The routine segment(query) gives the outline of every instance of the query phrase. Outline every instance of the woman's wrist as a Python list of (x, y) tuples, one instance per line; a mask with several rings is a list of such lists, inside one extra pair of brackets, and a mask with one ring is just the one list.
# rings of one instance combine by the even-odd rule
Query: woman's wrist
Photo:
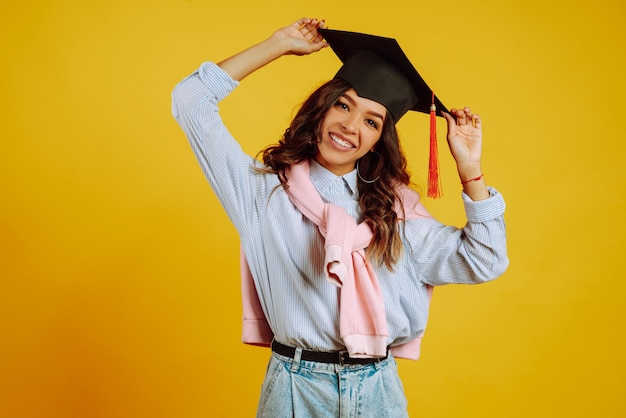
[(461, 180), (461, 184), (464, 185), (473, 181), (478, 181), (482, 179), (484, 175), (481, 173), (480, 175), (472, 178), (470, 178), (466, 180)]
[(467, 163), (465, 164), (461, 164), (457, 165), (457, 170), (461, 183), (463, 184), (472, 179), (474, 179), (482, 175), (483, 173), (480, 163)]
[(279, 36), (277, 34), (273, 34), (273, 35), (261, 42), (259, 45), (263, 47), (267, 55), (269, 60), (272, 61), (284, 55), (289, 54), (294, 46), (293, 43), (293, 39)]
[(467, 164), (460, 164), (457, 168), (461, 184), (466, 195), (467, 195), (474, 201), (484, 200), (490, 197), (485, 181), (483, 172), (480, 163), (471, 163)]

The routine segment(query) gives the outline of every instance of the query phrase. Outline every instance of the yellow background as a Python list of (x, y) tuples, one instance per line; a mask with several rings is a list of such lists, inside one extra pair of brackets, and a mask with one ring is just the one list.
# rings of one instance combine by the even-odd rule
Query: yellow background
[[(542, 0), (504, 2), (495, 0), (419, 2), (331, 1), (300, 2), (290, 1), (52, 1), (4, 2), (0, 19), (0, 395), (1, 417), (253, 417), (269, 351), (241, 345), (237, 236), (202, 175), (182, 133), (169, 113), (171, 87), (205, 60), (220, 60), (302, 16), (325, 17), (330, 27), (395, 37), (448, 107), (470, 105), (484, 117), (484, 176), (506, 196), (511, 266), (502, 279), (477, 287), (444, 287), (436, 292), (421, 361), (399, 363), (413, 417), (626, 417), (626, 363), (624, 254), (624, 184), (625, 7), (617, 0), (554, 2)], [(339, 68), (337, 58), (328, 50), (310, 57), (286, 57), (250, 77), (222, 103), (223, 117), (251, 155), (279, 137), (298, 102)], [(411, 114), (398, 124), (416, 184), (425, 185), (427, 116)], [(426, 204), (442, 222), (463, 224), (458, 179), (444, 143), (440, 143), (445, 199)]]

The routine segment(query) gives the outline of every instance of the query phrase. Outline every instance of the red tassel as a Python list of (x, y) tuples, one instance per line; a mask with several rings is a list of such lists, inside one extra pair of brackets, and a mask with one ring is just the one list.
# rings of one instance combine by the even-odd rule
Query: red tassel
[(439, 198), (443, 195), (440, 182), (439, 173), (437, 139), (436, 124), (436, 107), (434, 101), (434, 92), (432, 92), (432, 100), (430, 110), (430, 150), (429, 161), (428, 184), (428, 189), (427, 196), (431, 198)]

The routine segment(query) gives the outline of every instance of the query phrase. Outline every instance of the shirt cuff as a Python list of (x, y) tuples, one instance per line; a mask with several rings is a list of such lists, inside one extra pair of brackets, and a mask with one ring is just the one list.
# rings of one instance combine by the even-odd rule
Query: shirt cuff
[(216, 64), (212, 62), (204, 62), (197, 71), (200, 78), (206, 86), (207, 85), (213, 92), (217, 100), (221, 101), (239, 85), (238, 81), (232, 79), (229, 74)]
[(487, 186), (491, 198), (474, 202), (466, 193), (462, 192), (463, 200), (468, 221), (474, 223), (481, 223), (501, 217), (504, 213), (506, 206), (503, 196), (493, 187)]

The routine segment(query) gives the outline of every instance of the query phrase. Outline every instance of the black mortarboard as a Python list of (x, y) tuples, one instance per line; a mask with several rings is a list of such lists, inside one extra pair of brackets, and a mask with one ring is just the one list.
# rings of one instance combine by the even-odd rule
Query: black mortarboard
[(360, 33), (326, 29), (317, 27), (319, 32), (337, 55), (343, 64), (335, 76), (348, 82), (355, 90), (358, 95), (385, 105), (396, 123), (409, 110), (430, 114), (430, 151), (428, 181), (428, 197), (441, 197), (441, 186), (439, 182), (435, 115), (448, 111), (420, 75), (402, 50), (395, 39)]
[[(433, 100), (433, 92), (416, 70), (400, 47), (395, 39), (360, 33), (317, 28), (343, 64), (335, 77), (343, 79), (349, 83), (360, 96), (379, 102), (387, 108), (396, 122), (409, 110), (430, 113)], [(435, 95), (434, 102), (438, 113), (448, 110)]]

